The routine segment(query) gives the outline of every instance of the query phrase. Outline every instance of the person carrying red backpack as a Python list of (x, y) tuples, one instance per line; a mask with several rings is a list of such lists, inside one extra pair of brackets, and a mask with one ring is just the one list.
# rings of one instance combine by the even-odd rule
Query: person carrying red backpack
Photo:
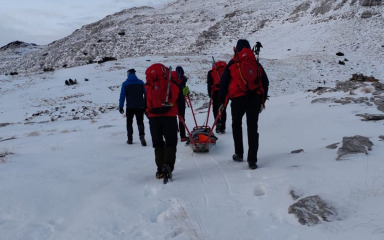
[[(212, 99), (212, 109), (215, 120), (218, 114), (220, 105), (219, 100), (219, 89), (220, 79), (222, 75), (227, 64), (223, 61), (218, 61), (213, 64), (212, 69), (208, 71), (207, 78), (207, 88), (209, 97)], [(221, 117), (218, 119), (216, 127), (216, 133), (220, 133), (224, 134), (226, 129), (226, 111), (225, 107), (222, 111)]]
[(155, 151), (155, 161), (157, 168), (155, 176), (159, 179), (164, 178), (164, 183), (167, 183), (171, 179), (175, 164), (178, 139), (178, 126), (177, 117), (181, 111), (183, 95), (174, 79), (172, 79), (171, 73), (171, 69), (164, 66), (164, 64), (156, 63), (147, 68), (146, 73), (146, 82), (145, 86), (146, 92), (146, 114), (149, 120), (150, 132), (151, 134), (153, 147)]
[(235, 149), (235, 153), (232, 157), (233, 160), (239, 162), (243, 161), (243, 154), (244, 152), (243, 141), (242, 120), (245, 113), (247, 122), (248, 146), (248, 151), (247, 160), (250, 169), (257, 169), (257, 155), (259, 144), (258, 122), (259, 114), (264, 108), (266, 100), (268, 96), (269, 80), (263, 67), (258, 62), (252, 50), (248, 41), (244, 39), (239, 39), (234, 50), (234, 55), (233, 59), (229, 61), (224, 71), (220, 81), (219, 99), (221, 109), (225, 106), (227, 97), (231, 100), (232, 128)]

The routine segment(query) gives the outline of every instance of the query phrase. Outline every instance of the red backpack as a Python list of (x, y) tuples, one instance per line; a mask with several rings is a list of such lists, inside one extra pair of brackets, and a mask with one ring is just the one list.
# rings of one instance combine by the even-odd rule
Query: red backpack
[(218, 61), (212, 68), (211, 76), (213, 80), (212, 88), (212, 92), (219, 90), (219, 87), (220, 79), (222, 75), (227, 64), (223, 61)]
[(171, 67), (169, 68), (165, 67), (164, 64), (156, 63), (147, 68), (145, 72), (146, 76), (146, 82), (145, 86), (146, 90), (147, 106), (149, 112), (155, 114), (162, 114), (167, 113), (171, 109), (174, 104), (174, 100), (172, 94), (170, 90), (171, 78)]
[[(263, 72), (261, 67), (258, 63), (254, 54), (252, 50), (248, 48), (244, 48), (239, 52), (236, 51), (236, 48), (233, 49), (235, 53), (233, 59), (236, 62), (230, 66), (231, 73), (232, 79), (231, 87), (233, 91), (239, 91), (245, 93), (249, 91), (255, 91), (259, 94), (263, 94), (264, 92), (263, 86), (261, 81)], [(239, 93), (235, 95), (243, 95)]]

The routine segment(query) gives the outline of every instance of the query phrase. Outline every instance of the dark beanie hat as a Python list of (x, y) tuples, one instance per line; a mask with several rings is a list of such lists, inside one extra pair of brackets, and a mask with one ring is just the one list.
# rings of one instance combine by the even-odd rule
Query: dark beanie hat
[(134, 68), (130, 69), (129, 68), (128, 73), (135, 73), (136, 72)]
[(176, 69), (177, 74), (181, 75), (182, 77), (184, 75), (184, 71), (182, 67), (181, 66), (177, 66)]
[(239, 52), (244, 48), (248, 48), (250, 49), (251, 47), (248, 41), (244, 39), (240, 39), (237, 41), (236, 50), (238, 52)]

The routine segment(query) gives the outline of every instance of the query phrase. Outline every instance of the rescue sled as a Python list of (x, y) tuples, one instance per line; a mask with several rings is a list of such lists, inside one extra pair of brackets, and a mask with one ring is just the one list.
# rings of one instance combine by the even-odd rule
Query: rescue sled
[(188, 133), (189, 137), (186, 143), (188, 145), (192, 148), (194, 152), (209, 152), (210, 147), (216, 144), (218, 138), (214, 135), (213, 131), (219, 118), (221, 117), (222, 111), (220, 110), (212, 126), (213, 127), (208, 126), (209, 115), (212, 102), (212, 99), (209, 104), (208, 113), (206, 122), (204, 125), (198, 126), (197, 123), (191, 102), (189, 95), (187, 95), (186, 100), (192, 112), (196, 126), (190, 131), (185, 122), (183, 118), (179, 115), (179, 119), (183, 124)]
[(194, 152), (208, 152), (210, 147), (215, 144), (218, 139), (213, 133), (211, 128), (206, 126), (197, 126), (199, 127), (194, 127), (189, 136), (190, 136), (186, 143), (186, 144), (191, 146), (192, 147)]
[[(204, 125), (198, 126), (192, 104), (189, 94), (185, 98), (187, 104), (191, 109), (193, 117), (195, 122), (195, 126), (191, 132), (189, 130), (185, 123), (184, 119), (179, 115), (179, 119), (183, 124), (189, 135), (186, 145), (191, 146), (194, 152), (209, 152), (210, 147), (216, 144), (218, 137), (215, 136), (213, 132), (218, 120), (221, 118), (222, 113), (228, 102), (228, 96), (227, 96), (223, 105), (223, 108), (219, 109), (219, 111), (212, 126), (213, 127), (208, 126), (209, 118), (210, 113), (212, 104), (212, 98), (210, 99), (207, 116), (206, 122)], [(218, 79), (220, 79), (221, 74), (218, 72), (216, 63), (214, 57), (212, 57), (213, 62), (213, 66), (215, 66), (215, 70), (218, 76)]]

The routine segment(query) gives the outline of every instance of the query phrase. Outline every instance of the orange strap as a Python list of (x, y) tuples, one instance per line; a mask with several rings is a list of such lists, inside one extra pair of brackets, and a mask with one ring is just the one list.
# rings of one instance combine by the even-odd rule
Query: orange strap
[(238, 58), (238, 53), (236, 49), (236, 47), (233, 48), (235, 55), (236, 61), (236, 65), (240, 75), (241, 79), (243, 82), (246, 88), (248, 89), (247, 82), (244, 77), (242, 72), (241, 71), (240, 64)]

